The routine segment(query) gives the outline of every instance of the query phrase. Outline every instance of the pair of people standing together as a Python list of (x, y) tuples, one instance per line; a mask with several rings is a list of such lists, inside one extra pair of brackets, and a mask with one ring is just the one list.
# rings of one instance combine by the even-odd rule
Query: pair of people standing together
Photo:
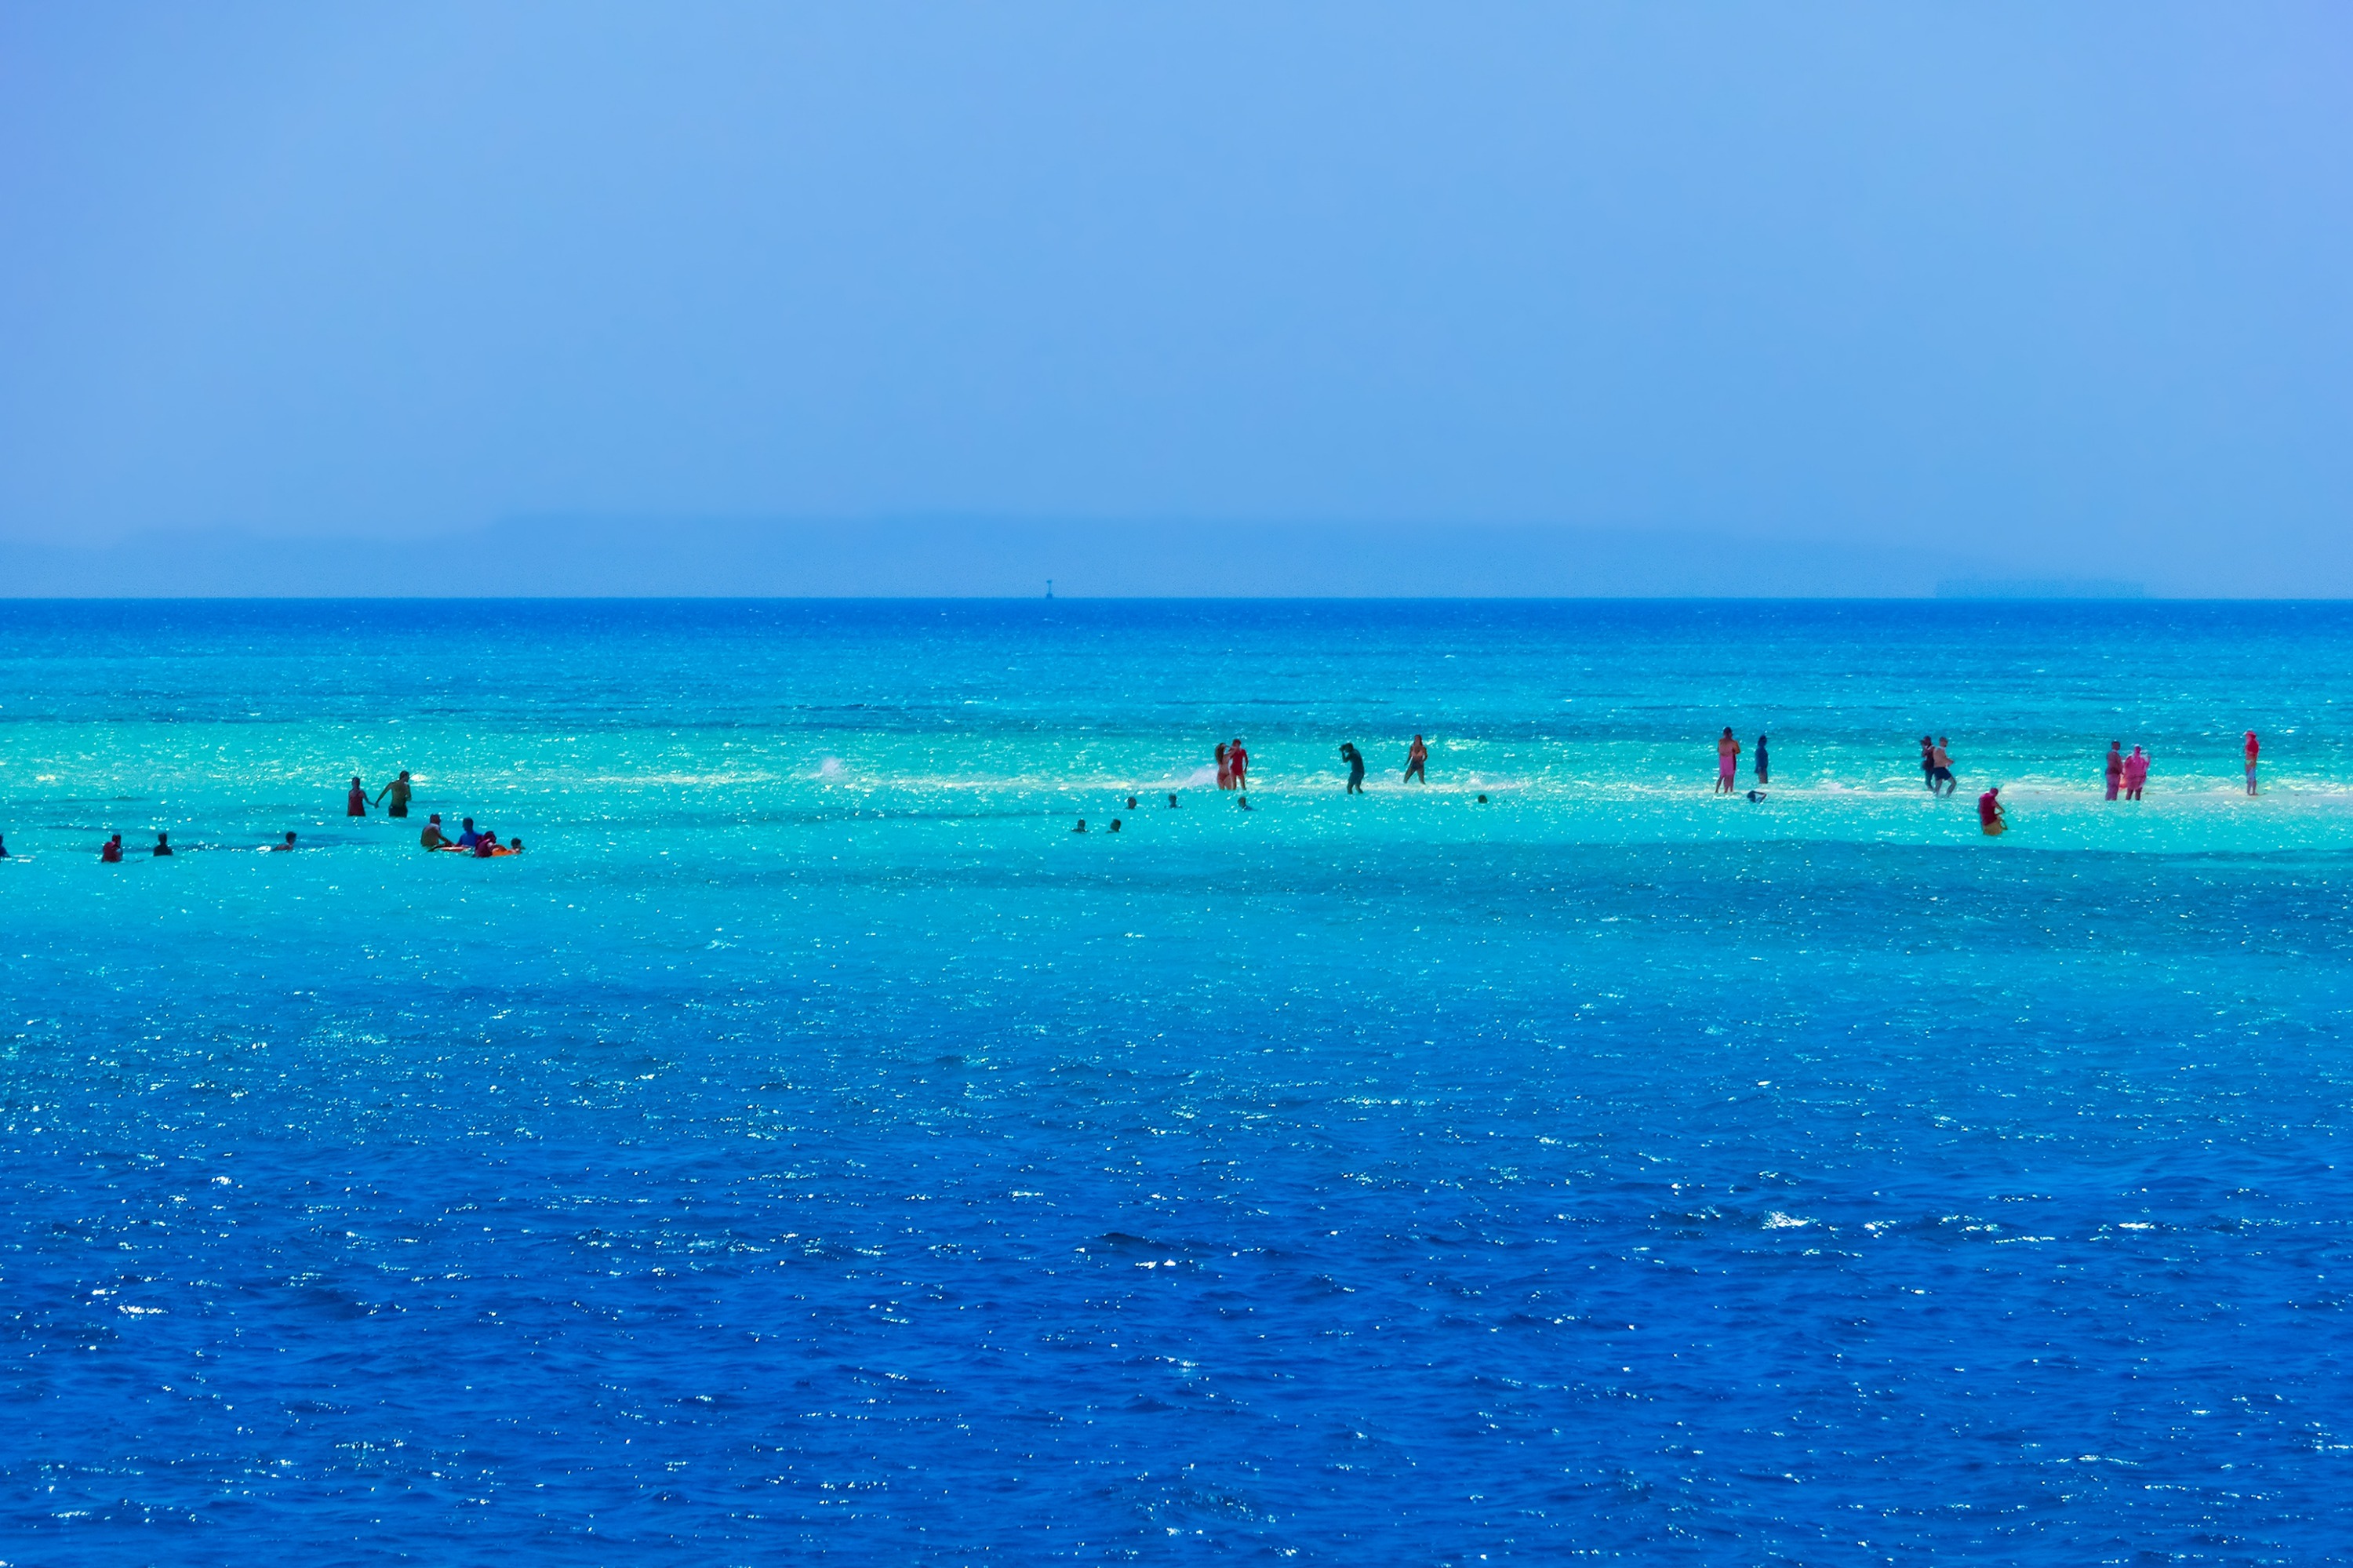
[[(396, 778), (376, 793), (372, 803), (382, 804), (388, 795), (390, 799), (388, 815), (394, 818), (406, 818), (413, 791), (409, 770), (402, 769)], [(355, 776), (352, 779), (347, 797), (347, 817), (366, 817), (371, 800), (361, 779)]]
[[(1348, 767), (1349, 772), (1345, 793), (1362, 793), (1366, 764), (1361, 751), (1352, 743), (1342, 743), (1339, 755)], [(1423, 736), (1418, 734), (1413, 736), (1408, 752), (1407, 766), (1401, 782), (1427, 781), (1425, 769), (1429, 753)]]
[[(1719, 764), (1715, 792), (1719, 794), (1737, 793), (1736, 774), (1742, 747), (1730, 726), (1725, 726), (1717, 743)], [(1760, 734), (1757, 744), (1754, 764), (1757, 783), (1761, 786), (1769, 783), (1769, 736)]]

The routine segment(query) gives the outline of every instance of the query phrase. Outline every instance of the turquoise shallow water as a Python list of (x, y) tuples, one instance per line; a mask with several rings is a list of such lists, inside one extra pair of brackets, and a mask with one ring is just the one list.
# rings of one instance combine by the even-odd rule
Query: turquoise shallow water
[[(22, 604), (0, 609), (0, 892), (8, 983), (0, 1042), (3, 1562), (217, 1562), (271, 1547), (332, 1561), (754, 1562), (821, 1550), (851, 1560), (1477, 1560), (2334, 1562), (2348, 1556), (2347, 927), (2353, 766), (2334, 701), (2353, 675), (2353, 611), (2327, 606), (1062, 604)], [(472, 815), (531, 847), (491, 863), (417, 851), (423, 812)], [(1767, 800), (1712, 799), (1714, 734), (1773, 735)], [(418, 775), (411, 822), (343, 818), (343, 780)], [(2103, 802), (2097, 757), (2113, 737), (2157, 758), (2145, 802)], [(1249, 814), (1200, 779), (1213, 740), (1241, 734), (1255, 759)], [(1923, 729), (1951, 735), (1964, 793), (1931, 801), (1914, 763)], [(1999, 779), (2015, 829), (1985, 841), (1970, 800)], [(2238, 735), (2263, 733), (2266, 794), (2241, 793)], [(1341, 739), (1372, 758), (1371, 794), (1342, 795)], [(1413, 732), (1433, 742), (1429, 789), (1396, 781)]]

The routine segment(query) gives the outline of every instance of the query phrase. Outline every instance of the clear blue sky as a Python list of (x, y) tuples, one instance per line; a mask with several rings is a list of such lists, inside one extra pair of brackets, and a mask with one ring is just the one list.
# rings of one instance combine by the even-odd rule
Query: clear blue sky
[(2353, 591), (2353, 6), (2331, 5), (67, 5), (0, 4), (0, 541), (79, 543), (185, 528), (396, 539), (554, 513), (632, 517), (1513, 522), (1971, 550), (2024, 572), (2137, 577), (2168, 591)]

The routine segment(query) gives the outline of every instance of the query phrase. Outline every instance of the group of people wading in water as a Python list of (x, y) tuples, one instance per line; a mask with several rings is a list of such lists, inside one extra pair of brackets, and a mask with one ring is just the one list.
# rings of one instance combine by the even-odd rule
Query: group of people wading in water
[[(523, 847), (519, 838), (511, 838), (502, 845), (494, 832), (477, 829), (472, 818), (463, 818), (460, 832), (454, 837), (447, 834), (439, 813), (431, 813), (420, 835), (420, 846), (428, 851), (465, 853), (482, 859), (522, 853)], [(403, 768), (393, 780), (377, 791), (372, 803), (382, 804), (390, 800), (385, 814), (390, 818), (406, 819), (413, 795), (413, 784), (409, 771)], [(347, 818), (365, 818), (372, 801), (360, 777), (353, 777), (347, 795)]]

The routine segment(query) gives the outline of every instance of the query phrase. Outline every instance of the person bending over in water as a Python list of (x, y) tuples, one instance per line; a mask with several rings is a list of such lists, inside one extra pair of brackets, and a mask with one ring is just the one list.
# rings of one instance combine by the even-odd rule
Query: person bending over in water
[(106, 844), (101, 847), (100, 857), (102, 863), (118, 863), (122, 861), (123, 856), (121, 834), (117, 833), (113, 835)]
[(387, 815), (392, 818), (406, 819), (413, 791), (409, 770), (404, 769), (375, 797), (379, 805), (389, 794), (390, 803)]
[(1343, 743), (1340, 748), (1340, 756), (1348, 764), (1349, 772), (1345, 793), (1362, 793), (1366, 765), (1360, 751), (1351, 743)]
[(437, 850), (452, 846), (451, 841), (444, 834), (439, 813), (431, 814), (420, 835), (420, 845), (427, 850)]
[(2250, 730), (2245, 733), (2243, 751), (2244, 758), (2246, 794), (2251, 797), (2257, 795), (2257, 771), (2260, 746), (2256, 731)]
[(1428, 758), (1428, 748), (1421, 735), (1417, 734), (1413, 737), (1409, 748), (1407, 765), (1402, 782), (1426, 781), (1426, 764)]
[(1741, 748), (1730, 726), (1725, 726), (1717, 743), (1719, 769), (1715, 793), (1732, 794), (1736, 792), (1736, 779), (1738, 759)]
[(2112, 741), (2111, 748), (2105, 760), (2105, 797), (2106, 800), (2116, 800), (2118, 797), (2125, 770), (2120, 741)]
[(1991, 787), (1979, 797), (1978, 807), (1982, 832), (1988, 836), (1998, 836), (2006, 832), (2006, 812), (1998, 799), (2000, 785)]
[(152, 851), (152, 855), (155, 857), (166, 857), (174, 855), (174, 852), (169, 844), (167, 833), (159, 832), (156, 842)]
[(2126, 799), (2136, 801), (2140, 800), (2150, 764), (2150, 759), (2137, 744), (2124, 762), (2123, 779)]
[(1931, 764), (1930, 787), (1933, 793), (1941, 793), (1947, 796), (1957, 791), (1957, 785), (1951, 768), (1947, 737), (1939, 736), (1930, 754)]
[(347, 797), (347, 816), (364, 818), (368, 814), (369, 798), (361, 779), (355, 776), (352, 779)]

